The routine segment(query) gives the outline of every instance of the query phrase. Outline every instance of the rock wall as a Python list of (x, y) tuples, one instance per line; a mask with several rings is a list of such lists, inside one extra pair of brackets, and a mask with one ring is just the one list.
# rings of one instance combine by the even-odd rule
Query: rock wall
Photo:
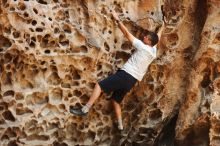
[[(23, 145), (49, 145), (53, 146), (92, 145), (129, 145), (170, 146), (174, 145), (185, 146), (218, 146), (220, 142), (219, 133), (220, 121), (219, 117), (220, 74), (220, 2), (216, 0), (174, 0), (159, 0), (155, 1), (145, 0), (107, 0), (0, 0), (0, 120), (0, 145), (6, 146)], [(86, 103), (96, 82), (113, 73), (124, 64), (134, 49), (115, 24), (110, 14), (112, 7), (118, 12), (123, 22), (134, 35), (140, 39), (149, 31), (155, 31), (161, 36), (158, 45), (158, 57), (151, 65), (142, 82), (138, 82), (133, 89), (125, 98), (122, 104), (125, 132), (121, 136), (114, 126), (114, 115), (111, 103), (108, 100), (109, 95), (102, 95), (98, 100), (87, 117), (83, 118), (73, 116), (69, 112), (69, 107), (74, 105), (79, 106)]]

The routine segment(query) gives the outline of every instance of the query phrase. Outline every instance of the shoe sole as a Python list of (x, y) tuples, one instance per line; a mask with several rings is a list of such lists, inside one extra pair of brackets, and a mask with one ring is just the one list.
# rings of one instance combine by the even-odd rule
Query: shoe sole
[(77, 112), (79, 111), (73, 111), (76, 109), (72, 109), (71, 111), (70, 109), (70, 113), (78, 116), (83, 117), (87, 115), (87, 113), (83, 114)]

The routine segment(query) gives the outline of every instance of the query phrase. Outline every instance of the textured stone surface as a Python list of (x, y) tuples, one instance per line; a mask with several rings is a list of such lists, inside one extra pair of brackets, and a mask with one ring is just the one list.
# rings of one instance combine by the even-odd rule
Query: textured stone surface
[[(0, 132), (0, 145), (49, 145), (53, 146), (78, 145), (141, 145), (170, 146), (174, 145), (185, 146), (218, 146), (220, 142), (219, 130), (220, 124), (220, 77), (220, 0), (177, 0), (173, 1), (167, 0), (152, 1), (148, 0), (79, 0), (0, 0), (0, 7)], [(123, 108), (123, 120), (126, 134), (120, 135), (114, 126), (114, 113), (110, 102), (106, 99), (109, 95), (102, 95), (98, 100), (87, 117), (83, 118), (72, 116), (68, 111), (70, 106), (75, 105), (80, 106), (87, 101), (96, 82), (113, 73), (121, 67), (134, 50), (111, 19), (110, 8), (115, 8), (126, 26), (136, 37), (140, 38), (149, 31), (156, 31), (161, 35), (158, 47), (158, 57), (151, 65), (142, 82), (137, 83), (134, 88), (125, 98), (122, 104)]]

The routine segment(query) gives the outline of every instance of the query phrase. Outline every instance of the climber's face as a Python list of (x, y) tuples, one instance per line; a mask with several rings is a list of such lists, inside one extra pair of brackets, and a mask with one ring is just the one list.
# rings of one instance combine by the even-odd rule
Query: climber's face
[(144, 36), (143, 42), (148, 45), (151, 46), (152, 46), (151, 43), (151, 39), (149, 35), (145, 35), (147, 36)]

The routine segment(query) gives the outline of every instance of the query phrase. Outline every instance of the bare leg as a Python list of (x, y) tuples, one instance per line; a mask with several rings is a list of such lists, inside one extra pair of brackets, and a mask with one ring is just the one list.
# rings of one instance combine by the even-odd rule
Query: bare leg
[(96, 87), (94, 87), (92, 95), (90, 97), (89, 101), (87, 102), (87, 106), (88, 105), (92, 106), (94, 103), (97, 98), (98, 100), (98, 98), (100, 95), (102, 90), (101, 89), (101, 88), (97, 82), (95, 86)]
[(86, 105), (79, 109), (76, 109), (70, 108), (70, 113), (80, 116), (84, 116), (88, 114), (90, 107), (94, 104), (95, 100), (99, 97), (101, 93), (101, 89), (98, 83), (96, 83), (95, 87), (94, 87), (92, 95), (91, 95), (89, 100)]
[(123, 130), (122, 117), (120, 104), (116, 102), (116, 101), (112, 99), (112, 101), (114, 108), (117, 120), (118, 124), (118, 128), (119, 130)]
[(117, 120), (120, 119), (121, 119), (122, 115), (121, 117), (121, 109), (120, 104), (116, 102), (116, 101), (112, 99), (112, 101), (115, 112)]

